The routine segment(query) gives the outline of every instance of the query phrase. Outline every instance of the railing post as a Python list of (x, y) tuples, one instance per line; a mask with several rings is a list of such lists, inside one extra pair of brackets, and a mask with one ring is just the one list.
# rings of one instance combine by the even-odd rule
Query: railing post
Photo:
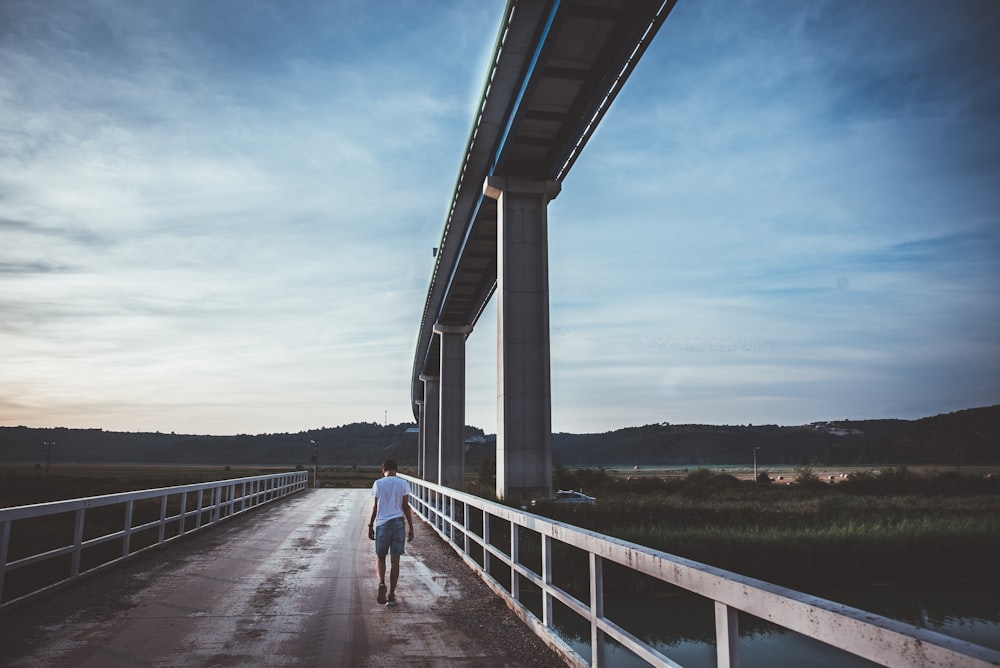
[(465, 554), (469, 554), (470, 550), (471, 539), (469, 534), (470, 528), (469, 507), (467, 503), (461, 502), (460, 501), (462, 510), (463, 534), (464, 538), (464, 550)]
[(509, 521), (510, 531), (510, 545), (511, 575), (510, 590), (513, 600), (520, 602), (519, 579), (519, 575), (513, 566), (519, 562), (519, 527), (513, 522)]
[(200, 528), (202, 524), (203, 502), (203, 491), (205, 490), (198, 488), (197, 501), (196, 530)]
[(484, 545), (483, 553), (484, 571), (490, 575), (491, 555), (488, 548), (490, 545), (490, 516), (484, 507), (482, 511), (482, 520), (483, 524), (482, 537)]
[(168, 496), (165, 494), (160, 497), (160, 508), (159, 531), (158, 543), (163, 543), (165, 539), (165, 530), (167, 511), (167, 502)]
[(221, 487), (217, 485), (212, 488), (211, 493), (210, 518), (210, 524), (219, 520), (219, 507), (221, 496)]
[(541, 548), (541, 574), (543, 582), (542, 593), (542, 601), (543, 623), (546, 629), (553, 629), (554, 625), (553, 618), (553, 598), (550, 589), (552, 582), (552, 540), (550, 536), (543, 534)]
[(124, 530), (122, 554), (123, 557), (127, 557), (130, 552), (130, 543), (132, 531), (133, 515), (134, 501), (130, 500), (126, 502), (124, 526)]
[(3, 603), (3, 589), (8, 557), (10, 539), (11, 521), (5, 521), (0, 524), (0, 603)]
[(450, 542), (455, 544), (456, 540), (456, 530), (455, 526), (456, 522), (456, 503), (454, 498), (450, 494), (447, 498), (449, 529), (448, 533)]
[(591, 641), (592, 651), (591, 668), (600, 668), (604, 666), (606, 661), (605, 638), (605, 633), (598, 628), (597, 620), (604, 618), (603, 564), (603, 558), (590, 551), (589, 555), (590, 567), (590, 593), (591, 623)]
[(740, 668), (739, 643), (738, 611), (716, 600), (715, 605), (715, 614), (717, 657), (717, 668)]
[(186, 509), (187, 493), (186, 491), (181, 494), (180, 512), (179, 515), (179, 520), (178, 535), (183, 535), (185, 531)]
[(85, 508), (80, 508), (75, 515), (75, 523), (73, 549), (71, 560), (71, 572), (70, 577), (75, 577), (79, 575), (81, 562), (84, 528)]

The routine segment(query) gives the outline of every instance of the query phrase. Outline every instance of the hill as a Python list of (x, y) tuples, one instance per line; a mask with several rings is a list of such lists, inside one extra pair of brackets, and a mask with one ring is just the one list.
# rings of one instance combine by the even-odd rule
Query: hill
[(314, 441), (318, 444), (320, 465), (377, 465), (385, 458), (395, 458), (403, 464), (416, 464), (416, 434), (408, 431), (414, 424), (381, 425), (374, 423), (353, 423), (338, 427), (317, 429), (299, 432), (256, 435), (215, 436), (150, 433), (113, 432), (95, 429), (0, 427), (0, 462), (45, 463), (46, 448), (42, 443), (53, 442), (51, 463), (127, 463), (297, 466), (310, 464)]
[(832, 421), (800, 426), (726, 426), (654, 424), (598, 434), (553, 434), (554, 459), (565, 465), (607, 466), (614, 465), (730, 465), (752, 463), (755, 448), (758, 463), (775, 465), (834, 464), (846, 465), (923, 464), (960, 465), (1000, 463), (1000, 405), (961, 411), (913, 421), (899, 420)]
[[(568, 466), (655, 465), (749, 465), (756, 449), (758, 463), (765, 465), (839, 464), (844, 465), (888, 465), (929, 464), (952, 465), (1000, 465), (1000, 405), (955, 412), (916, 420), (831, 421), (801, 426), (730, 426), (654, 424), (595, 434), (553, 434), (553, 455), (556, 462)], [(45, 464), (46, 444), (52, 442), (52, 463), (129, 463), (296, 466), (310, 464), (314, 440), (318, 444), (320, 465), (376, 465), (389, 456), (404, 466), (416, 465), (417, 437), (412, 423), (381, 425), (374, 423), (354, 423), (337, 427), (278, 434), (216, 436), (118, 432), (91, 429), (0, 427), (0, 462)], [(470, 468), (495, 457), (495, 438), (474, 427), (466, 427), (466, 463)]]

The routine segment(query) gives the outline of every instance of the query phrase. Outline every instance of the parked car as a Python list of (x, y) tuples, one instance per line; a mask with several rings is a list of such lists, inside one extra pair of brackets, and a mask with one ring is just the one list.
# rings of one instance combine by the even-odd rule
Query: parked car
[(586, 495), (581, 492), (570, 490), (560, 490), (550, 497), (534, 500), (530, 503), (534, 505), (541, 503), (551, 503), (581, 505), (592, 505), (596, 504), (596, 498)]

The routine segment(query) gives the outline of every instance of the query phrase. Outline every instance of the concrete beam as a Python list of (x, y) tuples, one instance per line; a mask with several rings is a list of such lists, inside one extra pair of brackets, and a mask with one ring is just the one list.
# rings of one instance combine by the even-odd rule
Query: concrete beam
[(417, 459), (417, 477), (424, 480), (424, 469), (425, 465), (424, 460), (424, 428), (426, 417), (424, 408), (425, 402), (421, 399), (414, 401), (418, 408), (418, 420)]

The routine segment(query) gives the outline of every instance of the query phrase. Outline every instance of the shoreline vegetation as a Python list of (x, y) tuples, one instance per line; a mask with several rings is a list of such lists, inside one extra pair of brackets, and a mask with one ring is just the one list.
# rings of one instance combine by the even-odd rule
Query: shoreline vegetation
[[(997, 584), (996, 564), (1000, 562), (1000, 475), (951, 471), (916, 472), (904, 467), (844, 474), (835, 484), (820, 478), (811, 467), (796, 468), (792, 479), (780, 485), (763, 472), (757, 482), (701, 468), (668, 477), (617, 475), (601, 470), (556, 468), (557, 488), (582, 489), (599, 500), (596, 505), (571, 507), (554, 503), (537, 503), (531, 510), (548, 517), (747, 576), (812, 593), (840, 585), (859, 584), (895, 585), (913, 582), (934, 583), (975, 580)], [(615, 586), (624, 591), (647, 589), (651, 584), (624, 575), (615, 578)]]

